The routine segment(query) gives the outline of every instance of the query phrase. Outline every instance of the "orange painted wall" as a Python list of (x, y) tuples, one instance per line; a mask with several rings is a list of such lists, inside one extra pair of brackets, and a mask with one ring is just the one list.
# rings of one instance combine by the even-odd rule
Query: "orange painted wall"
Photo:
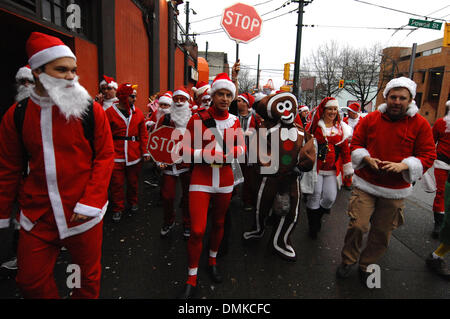
[(178, 47), (176, 47), (175, 53), (174, 72), (175, 70), (174, 79), (174, 89), (175, 91), (177, 87), (184, 86), (184, 54), (182, 50)]
[(169, 54), (168, 49), (168, 6), (166, 0), (160, 0), (159, 6), (160, 8), (159, 34), (160, 54), (160, 91), (164, 92), (168, 90), (168, 58)]
[(75, 54), (77, 58), (77, 73), (79, 77), (80, 84), (81, 84), (88, 90), (89, 94), (93, 97), (98, 93), (98, 56), (97, 46), (94, 44), (77, 37), (75, 37)]
[(150, 94), (149, 89), (149, 42), (143, 21), (141, 12), (131, 0), (116, 0), (115, 5), (116, 58), (116, 79), (119, 84), (127, 82), (138, 85), (136, 106), (140, 108), (144, 113), (148, 113), (147, 105)]

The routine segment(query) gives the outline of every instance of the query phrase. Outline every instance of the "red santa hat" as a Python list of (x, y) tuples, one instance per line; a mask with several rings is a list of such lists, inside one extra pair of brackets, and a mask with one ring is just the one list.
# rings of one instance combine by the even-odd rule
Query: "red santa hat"
[(398, 88), (402, 87), (408, 89), (410, 92), (413, 99), (415, 98), (417, 86), (415, 82), (408, 78), (404, 77), (398, 77), (400, 78), (395, 78), (388, 82), (383, 92), (384, 99), (385, 98), (386, 98), (389, 91), (394, 88)]
[(188, 91), (185, 87), (180, 87), (178, 88), (174, 91), (173, 96), (174, 97), (178, 95), (184, 96), (185, 97), (189, 100), (191, 97)]
[(29, 58), (28, 62), (30, 66), (33, 70), (59, 58), (68, 57), (72, 58), (76, 60), (75, 56), (69, 47), (64, 44), (59, 38), (38, 32), (32, 32), (26, 43), (26, 50)]
[(308, 106), (302, 105), (300, 105), (299, 108), (299, 113), (306, 111), (310, 111), (309, 110)]
[(171, 105), (173, 101), (172, 96), (172, 92), (170, 91), (168, 91), (163, 94), (163, 95), (159, 97), (158, 102), (160, 104), (166, 104)]
[(360, 104), (359, 104), (355, 102), (355, 103), (350, 104), (348, 107), (344, 107), (341, 109), (345, 109), (354, 113), (359, 113), (361, 110)]
[(16, 81), (18, 81), (21, 79), (26, 79), (31, 81), (34, 82), (34, 79), (32, 74), (31, 69), (29, 65), (27, 65), (20, 68), (19, 69), (15, 77)]
[[(323, 117), (324, 112), (326, 108), (331, 107), (335, 107), (339, 108), (339, 104), (337, 100), (333, 97), (325, 97), (321, 102), (313, 111), (312, 119), (308, 125), (306, 129), (312, 134), (314, 134), (319, 122)], [(338, 111), (336, 119), (338, 123), (339, 122), (341, 121), (340, 116)]]
[(214, 93), (221, 89), (225, 89), (231, 92), (233, 100), (235, 97), (236, 87), (235, 85), (230, 79), (227, 73), (219, 73), (215, 78), (212, 84), (210, 92), (212, 96)]
[(106, 86), (113, 88), (117, 90), (118, 89), (118, 85), (114, 78), (104, 75), (103, 76), (104, 79), (99, 83), (100, 87), (104, 85), (108, 85)]
[(120, 102), (130, 108), (128, 97), (131, 95), (133, 95), (133, 89), (134, 91), (132, 84), (128, 83), (123, 83), (118, 87), (116, 95)]
[(211, 88), (209, 84), (203, 81), (198, 81), (195, 87), (192, 87), (192, 91), (194, 92), (194, 96), (197, 98), (202, 95), (205, 95), (205, 92), (207, 95), (208, 90)]
[(238, 97), (242, 99), (249, 105), (249, 109), (251, 109), (255, 101), (255, 98), (251, 95), (248, 93), (242, 93), (244, 94), (240, 94)]

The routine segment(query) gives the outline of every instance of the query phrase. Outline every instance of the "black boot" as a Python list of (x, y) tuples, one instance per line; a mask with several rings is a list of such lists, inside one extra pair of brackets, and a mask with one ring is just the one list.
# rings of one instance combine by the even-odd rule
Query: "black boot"
[(196, 291), (196, 287), (189, 284), (186, 284), (183, 291), (178, 297), (178, 299), (190, 299), (194, 297)]
[(223, 280), (223, 278), (219, 271), (217, 267), (217, 265), (210, 265), (212, 266), (208, 266), (208, 271), (213, 282), (217, 283), (221, 283)]
[(318, 215), (322, 213), (319, 213), (320, 209), (314, 209), (306, 208), (307, 215), (308, 219), (309, 230), (308, 234), (311, 239), (315, 239), (317, 238), (317, 234), (320, 230), (320, 224), (321, 214), (320, 216)]
[(444, 214), (434, 212), (434, 226), (432, 234), (432, 238), (437, 239), (439, 238), (440, 229), (443, 222)]

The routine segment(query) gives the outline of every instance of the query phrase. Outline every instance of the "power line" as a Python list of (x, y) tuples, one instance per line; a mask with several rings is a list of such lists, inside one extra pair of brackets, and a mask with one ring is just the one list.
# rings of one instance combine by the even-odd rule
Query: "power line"
[(325, 25), (302, 25), (305, 27), (317, 27), (336, 28), (341, 28), (360, 29), (370, 29), (389, 30), (394, 30), (399, 31), (403, 30), (407, 31), (411, 30), (415, 30), (415, 28), (411, 28), (407, 29), (402, 27), (380, 27), (360, 26), (345, 26)]
[[(221, 14), (219, 15), (217, 15), (209, 17), (194, 21), (190, 22), (191, 24), (200, 22), (215, 18), (220, 17), (223, 15)], [(275, 0), (269, 0), (267, 1), (258, 3), (253, 5), (254, 6), (259, 6), (273, 1)]]
[(442, 19), (437, 18), (433, 18), (425, 15), (417, 14), (396, 9), (383, 6), (367, 2), (360, 0), (354, 0), (355, 2), (359, 2), (365, 4), (374, 6), (385, 9), (397, 12), (415, 16), (424, 17), (427, 19), (432, 19), (434, 20), (447, 21)]

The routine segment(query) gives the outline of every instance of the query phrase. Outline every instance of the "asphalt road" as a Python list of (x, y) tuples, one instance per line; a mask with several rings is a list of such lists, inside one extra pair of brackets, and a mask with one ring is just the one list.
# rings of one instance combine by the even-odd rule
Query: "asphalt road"
[[(217, 261), (224, 276), (224, 283), (214, 284), (206, 273), (207, 257), (207, 236), (205, 236), (204, 249), (199, 269), (199, 287), (197, 297), (201, 299), (410, 299), (450, 299), (449, 283), (429, 272), (425, 265), (425, 259), (440, 243), (430, 237), (433, 221), (431, 209), (433, 194), (426, 194), (418, 183), (411, 197), (406, 200), (405, 224), (394, 232), (387, 252), (379, 262), (381, 270), (381, 287), (370, 289), (360, 284), (357, 271), (347, 280), (336, 279), (335, 272), (340, 262), (340, 253), (348, 221), (346, 210), (350, 191), (340, 190), (331, 214), (325, 217), (322, 229), (317, 240), (312, 240), (308, 237), (306, 215), (302, 205), (298, 224), (291, 239), (298, 255), (297, 262), (286, 262), (273, 253), (269, 241), (271, 228), (260, 241), (244, 242), (241, 238), (243, 232), (251, 229), (254, 213), (243, 211), (239, 196), (234, 196), (231, 205), (231, 228), (229, 252)], [(159, 235), (163, 217), (159, 199), (159, 187), (152, 187), (142, 181), (149, 179), (149, 168), (145, 166), (141, 180), (140, 211), (134, 215), (126, 214), (118, 224), (112, 223), (110, 212), (105, 215), (102, 263), (103, 268), (100, 299), (175, 299), (184, 286), (187, 274), (187, 257), (186, 242), (182, 235), (181, 214), (177, 214), (177, 223), (169, 237), (162, 240)], [(66, 286), (67, 267), (70, 262), (70, 253), (62, 251), (55, 268), (55, 276), (62, 298), (70, 292)], [(16, 299), (21, 297), (11, 274), (3, 271), (0, 275), (0, 299)], [(10, 230), (0, 232), (0, 263), (10, 256), (11, 234)]]

